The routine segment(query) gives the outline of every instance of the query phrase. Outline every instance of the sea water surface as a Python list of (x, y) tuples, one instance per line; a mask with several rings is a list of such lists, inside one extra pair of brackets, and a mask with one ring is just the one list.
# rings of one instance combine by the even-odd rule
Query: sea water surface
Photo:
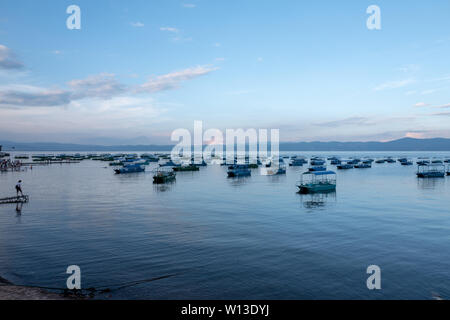
[[(150, 165), (145, 173), (116, 175), (106, 162), (86, 160), (78, 164), (36, 166), (24, 172), (0, 173), (0, 198), (15, 194), (14, 186), (19, 179), (23, 180), (23, 191), (30, 196), (30, 202), (23, 206), (21, 214), (16, 213), (16, 204), (0, 205), (0, 276), (18, 284), (65, 288), (68, 265), (80, 265), (82, 288), (105, 287), (168, 275), (172, 277), (152, 282), (146, 282), (95, 296), (99, 298), (128, 299), (430, 299), (434, 296), (450, 299), (450, 177), (435, 179), (418, 179), (415, 174), (416, 166), (402, 166), (398, 163), (373, 164), (373, 168), (337, 171), (337, 193), (316, 197), (297, 194), (295, 184), (306, 167), (289, 167), (286, 175), (274, 176), (260, 175), (259, 169), (253, 169), (251, 178), (226, 178), (226, 167), (217, 165), (202, 166), (199, 172), (180, 172), (173, 184), (153, 185)], [(355, 156), (380, 158), (386, 156), (415, 158), (421, 156), (450, 158), (450, 153), (412, 153), (314, 152), (315, 155), (348, 157)], [(381, 269), (381, 290), (368, 290), (366, 268), (377, 264)], [(294, 152), (290, 153), (310, 157), (312, 153)]]

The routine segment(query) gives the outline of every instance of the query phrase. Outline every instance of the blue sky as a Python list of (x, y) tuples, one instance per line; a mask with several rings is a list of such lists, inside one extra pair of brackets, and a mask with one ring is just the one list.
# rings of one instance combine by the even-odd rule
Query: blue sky
[[(3, 0), (0, 5), (0, 136), (1, 140), (91, 143), (168, 143), (171, 132), (178, 128), (192, 128), (194, 120), (202, 120), (205, 128), (278, 128), (282, 141), (382, 141), (405, 137), (450, 137), (450, 60), (450, 1), (444, 1), (282, 1), (222, 1), (216, 0), (152, 1), (14, 0)], [(68, 30), (66, 8), (73, 3), (81, 7), (81, 30)], [(381, 30), (368, 30), (366, 7), (377, 4), (381, 10)]]

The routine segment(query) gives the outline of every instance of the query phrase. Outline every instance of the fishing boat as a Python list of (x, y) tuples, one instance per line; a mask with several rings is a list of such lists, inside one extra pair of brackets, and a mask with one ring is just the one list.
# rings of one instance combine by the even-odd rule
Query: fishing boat
[(123, 159), (117, 159), (109, 163), (110, 166), (123, 166), (125, 160)]
[(152, 154), (146, 153), (145, 153), (140, 156), (143, 159), (145, 159), (149, 161), (150, 162), (158, 162), (159, 160), (160, 159), (156, 156)]
[(400, 162), (402, 166), (409, 166), (413, 165), (413, 162), (407, 159), (404, 161)]
[(180, 165), (182, 166), (177, 166), (173, 167), (173, 171), (177, 171), (181, 172), (188, 171), (199, 171), (199, 167), (195, 165)]
[(388, 157), (390, 158), (385, 159), (385, 162), (390, 163), (395, 163), (396, 161), (392, 158)]
[(176, 177), (176, 173), (172, 171), (160, 170), (156, 170), (153, 177), (153, 183), (156, 184), (161, 184), (173, 181)]
[(304, 159), (298, 158), (294, 158), (289, 164), (289, 166), (295, 166), (293, 167), (304, 166), (302, 165), (306, 162), (304, 162)]
[(16, 159), (29, 159), (29, 156), (25, 154), (18, 154), (13, 157)]
[(145, 167), (137, 163), (133, 163), (129, 164), (123, 164), (125, 165), (121, 168), (116, 169), (114, 170), (116, 174), (117, 174), (136, 173), (145, 171)]
[(250, 176), (251, 174), (251, 172), (247, 165), (240, 164), (236, 164), (228, 167), (228, 172), (227, 170), (228, 177), (237, 177)]
[(313, 159), (310, 160), (310, 165), (313, 166), (321, 166), (325, 164), (325, 160), (317, 158)]
[(379, 159), (375, 161), (375, 163), (379, 164), (383, 164), (387, 161), (384, 159)]
[(361, 160), (356, 158), (354, 159), (348, 160), (347, 163), (353, 165), (359, 164), (361, 161)]
[(170, 160), (164, 163), (160, 163), (159, 166), (162, 167), (167, 167), (171, 166), (173, 167), (178, 165), (176, 164), (171, 160)]
[(332, 159), (330, 162), (331, 165), (340, 165), (342, 163), (341, 160), (337, 159)]
[(355, 163), (354, 168), (370, 168), (372, 167), (370, 163), (366, 162), (362, 162), (360, 163), (356, 164)]
[(418, 168), (417, 173), (416, 173), (419, 178), (427, 178), (444, 177), (446, 173), (445, 170), (445, 166), (442, 164), (435, 163), (437, 164), (435, 164), (419, 165)]
[(309, 168), (308, 169), (309, 172), (313, 172), (326, 171), (326, 167), (324, 166), (313, 166)]
[(301, 175), (301, 180), (297, 184), (298, 189), (299, 187), (299, 192), (304, 194), (306, 193), (329, 192), (336, 190), (336, 173), (332, 171), (322, 171), (318, 172), (306, 172)]
[(343, 163), (337, 166), (337, 169), (341, 170), (352, 169), (354, 168), (354, 165), (347, 162), (348, 163)]

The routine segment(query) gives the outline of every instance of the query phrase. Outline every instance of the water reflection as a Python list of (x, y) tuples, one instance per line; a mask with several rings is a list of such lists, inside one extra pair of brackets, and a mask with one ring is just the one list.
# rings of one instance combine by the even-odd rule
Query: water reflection
[(171, 191), (173, 188), (173, 186), (176, 182), (176, 180), (171, 180), (173, 181), (169, 181), (162, 184), (153, 184), (153, 188), (155, 192), (164, 192)]
[(286, 181), (286, 175), (282, 174), (277, 174), (279, 175), (272, 175), (268, 176), (268, 180), (271, 182), (277, 183)]
[(18, 202), (16, 205), (16, 211), (17, 215), (21, 215), (22, 212), (23, 202)]
[(442, 188), (445, 184), (445, 178), (439, 177), (435, 177), (437, 178), (418, 178), (417, 181), (417, 185), (419, 189), (425, 189), (423, 190), (429, 189), (433, 189)]
[(227, 177), (227, 180), (231, 186), (235, 187), (239, 187), (244, 185), (248, 183), (250, 181), (251, 177), (252, 176), (243, 176), (241, 177)]
[(301, 202), (305, 208), (311, 209), (318, 208), (322, 208), (327, 206), (336, 202), (336, 193), (335, 191), (331, 191), (329, 192), (325, 192), (306, 194), (299, 194), (300, 196)]

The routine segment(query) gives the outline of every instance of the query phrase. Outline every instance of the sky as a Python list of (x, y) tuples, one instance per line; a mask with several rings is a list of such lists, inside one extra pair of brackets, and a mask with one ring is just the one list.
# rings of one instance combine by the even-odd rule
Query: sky
[[(135, 0), (131, 1), (105, 0), (2, 0), (0, 4), (0, 140), (23, 142), (54, 142), (100, 144), (168, 144), (173, 131), (179, 128), (192, 130), (195, 120), (203, 121), (203, 129), (280, 129), (280, 141), (385, 141), (406, 137), (420, 138), (443, 137), (450, 138), (450, 0), (412, 1), (348, 0), (344, 1), (252, 0)], [(66, 11), (70, 5), (77, 5), (81, 12), (81, 29), (68, 29), (66, 23), (70, 15)], [(371, 4), (380, 7), (381, 29), (369, 29), (366, 23), (370, 15), (366, 11)]]

